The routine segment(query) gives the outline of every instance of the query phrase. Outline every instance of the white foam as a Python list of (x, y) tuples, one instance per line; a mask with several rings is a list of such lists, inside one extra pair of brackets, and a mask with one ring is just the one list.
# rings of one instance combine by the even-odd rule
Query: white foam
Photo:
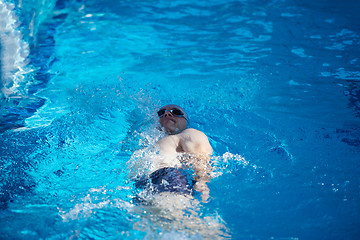
[(4, 95), (7, 96), (17, 92), (20, 84), (25, 78), (25, 74), (29, 72), (26, 68), (27, 62), (27, 58), (29, 54), (29, 47), (27, 43), (22, 38), (22, 34), (17, 28), (20, 23), (17, 18), (13, 11), (14, 5), (4, 3), (0, 0), (0, 28), (1, 62), (1, 90)]

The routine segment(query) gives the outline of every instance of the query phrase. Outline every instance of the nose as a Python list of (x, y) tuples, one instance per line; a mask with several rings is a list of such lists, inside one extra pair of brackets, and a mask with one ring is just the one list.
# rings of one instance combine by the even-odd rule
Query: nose
[(172, 116), (171, 112), (167, 111), (166, 111), (164, 115), (164, 117), (167, 116)]

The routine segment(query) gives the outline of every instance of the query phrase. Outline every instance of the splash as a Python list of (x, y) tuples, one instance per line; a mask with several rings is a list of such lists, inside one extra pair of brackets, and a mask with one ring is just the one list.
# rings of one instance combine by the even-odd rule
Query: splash
[(27, 67), (28, 62), (29, 48), (28, 43), (22, 39), (22, 35), (18, 28), (20, 24), (18, 19), (13, 10), (15, 5), (5, 3), (0, 0), (0, 31), (1, 71), (1, 81), (0, 85), (2, 94), (6, 97), (8, 97), (18, 92), (20, 84), (23, 82), (27, 73), (31, 72), (31, 68)]
[(65, 223), (66, 222), (73, 220), (85, 218), (89, 218), (96, 214), (96, 211), (100, 209), (114, 208), (125, 209), (132, 209), (133, 205), (119, 198), (109, 199), (108, 192), (120, 191), (124, 189), (128, 190), (128, 187), (122, 187), (118, 186), (115, 190), (111, 189), (106, 189), (105, 187), (93, 188), (90, 189), (88, 194), (77, 203), (74, 207), (69, 210), (65, 210), (58, 208), (59, 212), (59, 215)]

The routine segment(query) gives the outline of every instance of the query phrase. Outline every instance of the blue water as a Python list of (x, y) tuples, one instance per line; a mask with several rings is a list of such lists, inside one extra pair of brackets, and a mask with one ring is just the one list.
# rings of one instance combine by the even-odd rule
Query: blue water
[[(360, 45), (360, 1), (245, 0), (239, 1), (141, 1), (107, 1), (81, 0), (11, 1), (0, 0), (1, 97), (0, 140), (0, 187), (0, 239), (313, 239), (358, 239), (360, 232)], [(209, 184), (210, 200), (203, 203), (199, 194), (193, 199), (171, 198), (153, 206), (135, 204), (132, 200), (137, 192), (129, 175), (130, 171), (146, 171), (142, 161), (160, 135), (155, 129), (155, 108), (172, 102), (187, 109), (191, 125), (207, 134), (215, 152), (213, 157), (214, 177)]]

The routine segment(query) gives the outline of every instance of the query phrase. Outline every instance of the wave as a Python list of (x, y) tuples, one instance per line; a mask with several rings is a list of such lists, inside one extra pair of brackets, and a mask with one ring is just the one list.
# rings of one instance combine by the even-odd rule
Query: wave
[(29, 51), (29, 46), (27, 42), (22, 38), (22, 34), (18, 27), (20, 23), (17, 17), (13, 11), (14, 7), (14, 4), (10, 4), (4, 3), (0, 0), (0, 38), (1, 60), (1, 93), (6, 97), (8, 97), (19, 92), (19, 88), (20, 84), (24, 81), (25, 77), (31, 70), (27, 65), (29, 61), (28, 59)]
[[(4, 1), (0, 0), (0, 82), (0, 133), (10, 129), (17, 129), (25, 126), (25, 120), (33, 115), (46, 102), (45, 98), (37, 96), (37, 92), (45, 87), (53, 75), (48, 72), (52, 64), (55, 60), (53, 56), (55, 44), (54, 38), (54, 34), (59, 21), (54, 11), (56, 0), (48, 0), (40, 2), (26, 1)], [(42, 47), (45, 43), (46, 48)]]

